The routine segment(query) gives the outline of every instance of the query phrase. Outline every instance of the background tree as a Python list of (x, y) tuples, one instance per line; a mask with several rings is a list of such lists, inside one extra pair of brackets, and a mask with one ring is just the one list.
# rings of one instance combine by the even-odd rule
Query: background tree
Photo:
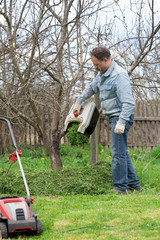
[[(114, 43), (110, 36), (105, 39), (110, 43), (111, 47), (119, 64), (126, 68), (131, 78), (133, 85), (134, 94), (135, 98), (143, 101), (158, 98), (160, 93), (159, 90), (160, 85), (159, 76), (158, 66), (160, 61), (158, 55), (160, 51), (160, 31), (159, 12), (157, 11), (156, 2), (155, 0), (141, 1), (143, 0), (135, 1), (131, 0), (129, 7), (124, 6), (122, 7), (119, 2), (116, 3), (116, 7), (114, 9), (114, 13), (116, 24), (115, 31), (116, 31)], [(118, 27), (120, 23), (121, 28)]]
[[(15, 121), (21, 119), (31, 126), (35, 129), (47, 150), (51, 159), (52, 170), (62, 166), (59, 150), (61, 134), (63, 124), (62, 117), (66, 115), (69, 105), (70, 96), (75, 94), (74, 89), (72, 89), (79, 77), (82, 79), (84, 73), (83, 66), (87, 58), (87, 45), (83, 54), (85, 42), (82, 49), (82, 42), (84, 39), (84, 33), (81, 34), (81, 25), (89, 18), (90, 14), (96, 13), (100, 7), (101, 2), (68, 0), (62, 1), (28, 1), (13, 1), (3, 1), (0, 8), (1, 20), (1, 43), (2, 54), (0, 59), (1, 63), (1, 87), (0, 92), (1, 106), (5, 106), (6, 111), (4, 116)], [(45, 123), (42, 118), (40, 110), (43, 108), (43, 114), (45, 114), (46, 106), (52, 108), (52, 123), (49, 131), (51, 131), (51, 140), (45, 128)], [(86, 45), (90, 38), (87, 35)]]
[[(63, 166), (60, 157), (60, 141), (62, 134), (64, 119), (71, 105), (75, 100), (75, 96), (80, 93), (86, 84), (93, 79), (94, 72), (88, 52), (97, 45), (97, 39), (99, 39), (99, 44), (104, 45), (111, 49), (115, 60), (119, 62), (129, 73), (134, 87), (134, 95), (136, 99), (158, 99), (159, 95), (159, 30), (160, 26), (159, 21), (159, 13), (155, 10), (154, 1), (132, 0), (122, 7), (122, 0), (116, 1), (95, 1), (89, 0), (85, 1), (79, 0), (50, 1), (46, 0), (32, 1), (28, 0), (24, 1), (9, 0), (9, 1), (3, 0), (0, 5), (0, 47), (0, 96), (1, 114), (11, 120), (15, 123), (22, 124), (22, 120), (34, 128), (47, 150), (51, 159), (52, 170)], [(51, 125), (49, 129), (46, 129), (45, 115), (50, 111)]]

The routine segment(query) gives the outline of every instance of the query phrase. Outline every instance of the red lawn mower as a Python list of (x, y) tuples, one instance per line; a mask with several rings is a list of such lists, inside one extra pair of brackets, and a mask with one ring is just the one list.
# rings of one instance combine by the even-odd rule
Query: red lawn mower
[[(7, 119), (0, 117), (0, 121), (5, 121), (7, 124), (9, 129), (13, 144), (16, 150), (11, 154), (8, 160), (9, 160), (11, 164), (10, 165), (7, 172), (4, 177), (0, 185), (0, 187), (1, 187), (8, 173), (11, 166), (18, 160), (19, 165), (22, 175), (27, 195), (27, 199), (22, 198), (24, 197), (12, 196), (6, 196), (0, 197), (0, 239), (7, 238), (13, 234), (13, 235), (22, 234), (37, 234), (37, 235), (41, 234), (42, 230), (42, 225), (41, 221), (37, 219), (38, 214), (35, 214), (31, 207), (30, 206), (31, 202), (32, 204), (34, 199), (30, 198), (30, 194), (29, 190), (23, 169), (20, 158), (21, 154), (22, 155), (21, 151), (18, 150), (11, 126), (10, 122)], [(1, 163), (6, 163), (4, 162), (0, 162)]]

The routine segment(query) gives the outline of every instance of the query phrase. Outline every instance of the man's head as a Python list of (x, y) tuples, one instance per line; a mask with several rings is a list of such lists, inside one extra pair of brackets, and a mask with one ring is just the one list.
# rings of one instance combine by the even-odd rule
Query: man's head
[(109, 49), (99, 46), (101, 47), (97, 47), (93, 49), (90, 53), (92, 62), (96, 70), (101, 71), (102, 73), (106, 72), (111, 64), (111, 54), (109, 50)]

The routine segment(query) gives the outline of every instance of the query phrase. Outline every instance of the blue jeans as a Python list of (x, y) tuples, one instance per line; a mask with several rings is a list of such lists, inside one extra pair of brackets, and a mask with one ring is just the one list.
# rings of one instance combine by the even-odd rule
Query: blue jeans
[(118, 116), (112, 117), (108, 117), (111, 129), (111, 143), (112, 163), (112, 172), (113, 184), (117, 189), (121, 190), (125, 190), (130, 188), (134, 188), (138, 186), (139, 186), (139, 181), (137, 178), (135, 170), (129, 155), (127, 151), (128, 146), (127, 142), (128, 134), (129, 130), (133, 123), (134, 119), (134, 115), (131, 115), (130, 118), (125, 127), (125, 130), (123, 134), (118, 134), (114, 133), (114, 130), (117, 122), (119, 118)]

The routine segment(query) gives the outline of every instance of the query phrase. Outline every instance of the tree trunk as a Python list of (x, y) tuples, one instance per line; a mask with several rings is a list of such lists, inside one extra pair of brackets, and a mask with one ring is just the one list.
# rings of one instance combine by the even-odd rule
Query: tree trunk
[(51, 159), (51, 163), (52, 169), (60, 168), (63, 167), (62, 164), (62, 162), (60, 158), (60, 133), (61, 129), (60, 122), (60, 113), (61, 109), (60, 108), (61, 104), (62, 90), (62, 86), (58, 84), (56, 88), (57, 96), (57, 101), (55, 103), (55, 110), (53, 116), (53, 118), (51, 126), (52, 137), (51, 148), (51, 156), (50, 154)]
[(91, 136), (90, 141), (90, 165), (91, 165), (97, 162), (98, 160), (98, 150), (96, 140), (96, 128), (95, 130)]
[(54, 170), (58, 168), (62, 168), (63, 167), (62, 162), (60, 156), (60, 136), (58, 132), (59, 131), (52, 131), (52, 139), (53, 139), (51, 143), (48, 139), (48, 138), (44, 132), (43, 137), (43, 141), (42, 139), (45, 148), (46, 148), (51, 160), (51, 166), (52, 170)]

